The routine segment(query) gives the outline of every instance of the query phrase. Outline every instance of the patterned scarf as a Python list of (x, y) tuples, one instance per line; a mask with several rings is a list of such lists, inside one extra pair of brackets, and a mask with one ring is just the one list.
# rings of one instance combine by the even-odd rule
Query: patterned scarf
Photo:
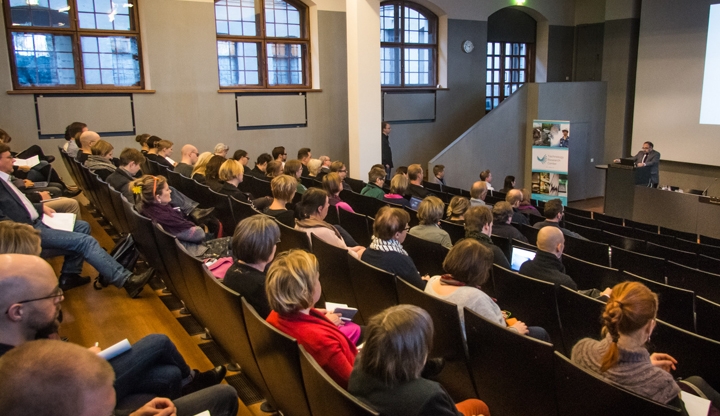
[(403, 254), (407, 256), (408, 254), (403, 248), (400, 242), (394, 239), (388, 240), (379, 240), (376, 236), (372, 236), (372, 241), (368, 248), (379, 251), (386, 252), (397, 252)]

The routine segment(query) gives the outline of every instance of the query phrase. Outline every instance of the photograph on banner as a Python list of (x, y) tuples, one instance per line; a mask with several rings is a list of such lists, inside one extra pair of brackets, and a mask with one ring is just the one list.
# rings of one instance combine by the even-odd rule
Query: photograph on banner
[(569, 121), (559, 121), (533, 120), (533, 146), (550, 147), (559, 147), (568, 148), (569, 146), (570, 134), (570, 125)]
[(532, 198), (538, 200), (545, 201), (558, 198), (562, 200), (564, 206), (567, 202), (568, 178), (567, 174), (562, 174), (547, 172), (532, 172)]

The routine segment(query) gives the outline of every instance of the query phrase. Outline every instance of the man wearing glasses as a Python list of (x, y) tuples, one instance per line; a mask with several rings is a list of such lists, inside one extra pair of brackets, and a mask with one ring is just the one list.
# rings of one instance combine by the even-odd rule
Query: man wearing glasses
[[(20, 254), (2, 254), (0, 258), (0, 339), (0, 356), (17, 347), (37, 339), (56, 334), (60, 324), (61, 303), (64, 298), (63, 292), (58, 285), (52, 267), (40, 257)], [(115, 374), (115, 391), (118, 402), (122, 404), (123, 399), (139, 394), (167, 397), (173, 400), (182, 396), (197, 392), (201, 394), (205, 388), (219, 384), (227, 373), (223, 366), (204, 372), (192, 371), (167, 335), (153, 334), (145, 337), (134, 344), (130, 350), (109, 360)], [(100, 348), (91, 346), (90, 351), (97, 354)], [(218, 393), (211, 389), (204, 394)], [(15, 390), (24, 387), (15, 385)]]

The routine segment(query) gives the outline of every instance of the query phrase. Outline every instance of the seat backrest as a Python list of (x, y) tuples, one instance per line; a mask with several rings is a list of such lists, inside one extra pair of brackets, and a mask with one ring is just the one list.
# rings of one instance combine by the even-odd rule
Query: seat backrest
[(465, 230), (463, 225), (454, 223), (447, 221), (441, 220), (441, 228), (448, 233), (453, 244), (458, 243), (456, 242), (465, 237)]
[[(230, 203), (235, 221), (238, 223), (244, 219), (254, 215), (261, 214), (258, 210), (255, 209), (252, 205), (238, 200), (233, 197), (230, 197)], [(231, 232), (227, 233), (229, 235), (235, 231), (233, 229)]]
[(334, 208), (335, 209), (328, 209), (327, 215), (325, 219), (325, 223), (326, 222), (333, 225), (340, 225), (338, 209)]
[(403, 243), (403, 247), (412, 259), (417, 269), (421, 275), (429, 275), (431, 276), (444, 274), (442, 264), (449, 250), (438, 243), (428, 241), (412, 235), (408, 233)]
[(192, 314), (196, 314), (198, 308), (194, 305), (192, 293), (186, 282), (185, 273), (180, 263), (176, 246), (176, 237), (168, 233), (164, 230), (157, 223), (153, 222), (153, 231), (158, 251), (167, 271), (167, 278), (175, 289), (174, 294), (184, 303), (186, 307)]
[(237, 223), (234, 218), (232, 209), (228, 195), (222, 194), (209, 189), (208, 196), (213, 204), (214, 208), (212, 215), (214, 217), (223, 225), (223, 236), (232, 236)]
[[(322, 291), (327, 301), (346, 304), (352, 307), (357, 307), (358, 304), (349, 275), (348, 256), (348, 251), (330, 244), (313, 234), (311, 236), (313, 252), (317, 258), (319, 267), (319, 272)], [(364, 323), (362, 311), (358, 311), (354, 320), (355, 322)]]
[(696, 296), (695, 304), (696, 312), (696, 326), (697, 334), (720, 342), (720, 304), (711, 301), (700, 296)]
[(612, 267), (620, 270), (627, 271), (632, 273), (660, 283), (665, 283), (665, 262), (663, 258), (648, 255), (634, 252), (623, 249), (613, 245), (612, 250)]
[(301, 249), (310, 252), (312, 252), (310, 245), (310, 241), (305, 231), (299, 231), (289, 227), (279, 222), (278, 223), (280, 230), (280, 237), (281, 241), (277, 244), (277, 253), (287, 251), (293, 249)]
[(622, 226), (624, 223), (622, 218), (620, 218), (600, 213), (596, 212), (593, 212), (593, 219), (603, 221), (605, 222)]
[(567, 350), (571, 351), (575, 344), (580, 340), (584, 338), (600, 338), (602, 328), (601, 317), (605, 307), (605, 303), (601, 301), (582, 294), (564, 286), (562, 286), (556, 291), (558, 310), (562, 327), (563, 343), (567, 346)]
[(410, 218), (409, 226), (412, 227), (419, 225), (419, 220), (417, 216), (417, 211), (410, 208), (404, 205), (403, 209), (409, 214)]
[(505, 255), (506, 259), (512, 259), (512, 243), (510, 238), (500, 236), (496, 235), (491, 235), (491, 239), (494, 245), (498, 246), (502, 250)]
[(168, 185), (176, 188), (178, 190), (181, 185), (182, 175), (179, 173), (171, 170), (167, 170), (165, 174), (167, 178), (168, 184)]
[(588, 289), (597, 289), (602, 290), (608, 287), (612, 288), (623, 280), (623, 274), (617, 269), (612, 268), (591, 263), (566, 254), (564, 254), (561, 259), (566, 268), (566, 272), (577, 284), (579, 289), (583, 290)]
[(546, 220), (546, 218), (537, 215), (533, 213), (529, 213), (529, 219), (530, 225), (533, 225), (539, 222), (542, 222)]
[(328, 376), (311, 355), (307, 352), (303, 346), (299, 345), (299, 354), (304, 386), (311, 411), (313, 415), (335, 415), (362, 416), (379, 415), (379, 413), (349, 393)]
[(124, 202), (122, 194), (114, 189), (110, 187), (109, 190), (110, 196), (117, 216), (119, 221), (120, 230), (119, 230), (121, 234), (130, 234), (130, 228), (129, 221), (127, 217), (123, 206)]
[(565, 238), (565, 253), (590, 262), (604, 266), (609, 266), (609, 246), (606, 244), (582, 239), (566, 235)]
[(520, 226), (520, 230), (523, 235), (528, 239), (528, 243), (533, 244), (531, 245), (536, 245), (537, 241), (537, 237), (539, 230), (529, 225), (525, 224), (521, 224)]
[(256, 178), (251, 182), (252, 188), (251, 194), (256, 198), (267, 196), (272, 197), (272, 192), (269, 180), (264, 180)]
[(358, 179), (354, 179), (349, 177), (345, 177), (345, 182), (351, 186), (353, 192), (359, 194), (366, 185), (367, 184), (363, 181)]
[(575, 365), (567, 358), (556, 352), (554, 356), (555, 382), (557, 397), (558, 416), (605, 416), (613, 414), (640, 415), (654, 415), (661, 416), (682, 414), (680, 409), (655, 402), (624, 389), (606, 382), (598, 376)]
[(347, 254), (350, 278), (357, 302), (357, 308), (361, 311), (364, 322), (368, 322), (371, 317), (387, 308), (398, 304), (396, 287), (394, 275), (364, 262)]
[(650, 290), (658, 295), (659, 301), (661, 306), (658, 311), (657, 316), (666, 322), (692, 332), (695, 332), (695, 294), (690, 290), (685, 289), (660, 283), (634, 275), (628, 272), (624, 272), (627, 281), (637, 281), (647, 286)]
[[(337, 209), (340, 224), (356, 241), (359, 245), (367, 247), (370, 244), (372, 232), (368, 227), (367, 218), (365, 215), (354, 213), (341, 209)], [(328, 211), (336, 208), (331, 207)]]
[(440, 192), (442, 192), (442, 185), (437, 183), (431, 182), (423, 181), (422, 186), (435, 193)]
[(555, 284), (524, 276), (511, 270), (508, 270), (497, 265), (493, 265), (493, 277), (498, 304), (501, 309), (510, 311), (514, 317), (530, 326), (539, 326), (544, 328), (549, 334), (556, 350), (564, 351), (560, 324), (555, 297)]
[(245, 324), (241, 299), (240, 295), (224, 285), (217, 279), (211, 276), (206, 276), (206, 285), (208, 296), (213, 300), (211, 304), (213, 317), (208, 323), (208, 327), (214, 340), (223, 350), (227, 352), (233, 362), (241, 366), (243, 374), (258, 388), (265, 399), (270, 403), (276, 405), (262, 376), (252, 349)]
[(703, 235), (699, 235), (700, 242), (701, 244), (714, 245), (712, 246), (720, 247), (720, 238), (716, 238)]
[(361, 214), (366, 215), (371, 211), (368, 206), (364, 204), (365, 200), (364, 198), (369, 198), (360, 195), (359, 190), (357, 193), (352, 190), (343, 189), (339, 195), (340, 199), (348, 204), (352, 207), (354, 211)]
[(563, 208), (565, 209), (564, 210), (567, 215), (568, 213), (576, 216), (579, 216), (587, 218), (592, 218), (592, 211), (584, 210), (567, 206)]
[(470, 364), (477, 391), (477, 396), (485, 402), (494, 414), (507, 415), (528, 415), (528, 404), (532, 403), (532, 415), (556, 416), (552, 363), (553, 349), (552, 345), (504, 328), (487, 320), (466, 307), (464, 311), (467, 342)]
[(169, 276), (163, 259), (160, 254), (159, 245), (156, 241), (153, 223), (150, 219), (141, 215), (135, 211), (129, 203), (124, 203), (123, 207), (131, 225), (131, 233), (141, 255), (149, 265), (158, 271), (166, 278)]
[(625, 226), (630, 227), (641, 230), (647, 231), (653, 233), (658, 233), (658, 226), (630, 220), (629, 219), (625, 219), (624, 224), (625, 222)]
[(254, 309), (242, 298), (243, 314), (250, 342), (259, 368), (278, 409), (288, 416), (311, 416), (308, 400), (303, 381), (298, 345), (296, 340), (278, 330), (261, 318)]
[(571, 222), (578, 225), (591, 228), (600, 229), (600, 225), (597, 220), (591, 219), (590, 217), (582, 216), (575, 215), (571, 213), (566, 211), (564, 215), (564, 222)]
[(636, 229), (637, 233), (636, 238), (642, 239), (646, 241), (661, 245), (668, 247), (671, 247), (675, 239), (675, 237), (671, 235), (665, 235), (659, 234), (652, 232), (647, 231), (643, 229)]
[(660, 235), (670, 235), (676, 237), (677, 239), (681, 239), (694, 242), (697, 242), (698, 235), (696, 233), (686, 232), (660, 226), (659, 231)]
[(602, 230), (598, 228), (590, 227), (576, 224), (568, 220), (564, 222), (563, 227), (571, 231), (581, 235), (593, 241), (602, 242)]
[(698, 254), (700, 254), (717, 259), (720, 259), (720, 247), (712, 245), (704, 244), (700, 244), (698, 248)]
[(673, 286), (694, 291), (698, 296), (702, 296), (715, 302), (720, 302), (720, 274), (716, 274), (689, 267), (671, 261), (665, 262), (665, 275), (667, 280), (667, 284)]
[(678, 361), (677, 369), (673, 371), (673, 376), (685, 378), (695, 375), (704, 378), (706, 382), (712, 386), (720, 385), (720, 361), (714, 358), (720, 356), (720, 342), (687, 331), (658, 319), (649, 343), (651, 352), (661, 352), (669, 354)]
[(694, 268), (696, 268), (698, 264), (697, 254), (690, 252), (678, 250), (649, 242), (647, 244), (647, 254), (659, 257), (685, 265)]
[(698, 256), (698, 269), (712, 273), (720, 271), (720, 259), (716, 259), (702, 254)]
[(629, 237), (635, 237), (636, 232), (633, 228), (620, 225), (603, 221), (598, 221), (600, 228), (605, 231), (624, 236)]
[(600, 241), (601, 241), (612, 246), (619, 247), (623, 249), (639, 253), (644, 253), (646, 250), (646, 242), (642, 240), (622, 235), (617, 234), (607, 231), (603, 231)]
[(433, 320), (434, 327), (433, 348), (430, 354), (430, 358), (441, 357), (445, 359), (445, 366), (440, 374), (432, 379), (441, 383), (457, 402), (475, 396), (474, 383), (470, 371), (466, 353), (465, 340), (457, 305), (438, 298), (424, 292), (400, 278), (396, 278), (396, 283), (399, 303), (415, 305), (427, 311)]
[(211, 310), (211, 305), (212, 301), (207, 293), (205, 282), (205, 277), (209, 272), (200, 259), (193, 256), (185, 250), (184, 246), (176, 239), (175, 246), (179, 263), (189, 294), (190, 304), (186, 303), (190, 310), (193, 316), (202, 326), (206, 328), (208, 323), (213, 317)]

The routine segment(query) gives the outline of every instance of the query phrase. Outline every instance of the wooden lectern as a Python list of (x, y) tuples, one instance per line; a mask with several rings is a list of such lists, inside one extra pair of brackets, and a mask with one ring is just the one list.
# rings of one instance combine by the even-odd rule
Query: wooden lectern
[(638, 185), (649, 186), (650, 180), (650, 167), (636, 167), (627, 165), (615, 164), (595, 167), (606, 170), (604, 209), (604, 214), (622, 218), (633, 218), (633, 214), (635, 195), (636, 189)]

